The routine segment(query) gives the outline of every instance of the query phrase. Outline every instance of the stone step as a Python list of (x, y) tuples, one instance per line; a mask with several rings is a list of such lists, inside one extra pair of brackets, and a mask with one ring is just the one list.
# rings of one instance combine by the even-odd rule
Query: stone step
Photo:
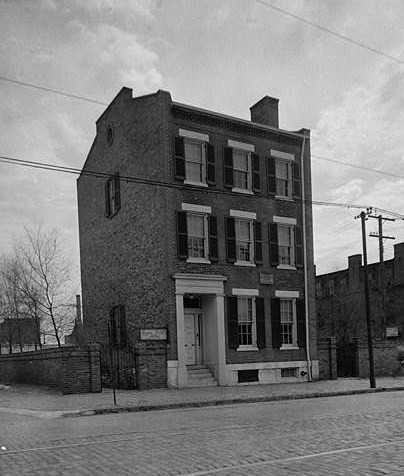
[(188, 386), (193, 388), (198, 387), (208, 387), (217, 386), (217, 383), (208, 367), (203, 365), (199, 365), (195, 366), (191, 366), (187, 367), (188, 375)]

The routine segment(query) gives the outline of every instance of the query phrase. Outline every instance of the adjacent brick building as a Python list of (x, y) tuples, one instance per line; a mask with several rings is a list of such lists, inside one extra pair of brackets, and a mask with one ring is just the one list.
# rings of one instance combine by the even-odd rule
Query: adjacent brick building
[[(325, 338), (335, 336), (338, 342), (352, 342), (353, 338), (367, 339), (365, 307), (364, 280), (364, 268), (362, 264), (362, 254), (348, 256), (348, 268), (343, 270), (316, 276), (316, 293), (318, 320), (318, 338)], [(383, 269), (379, 262), (368, 265), (369, 292), (372, 329), (372, 334), (375, 339), (400, 338), (404, 336), (404, 242), (394, 245), (394, 257), (384, 262)]]
[(251, 107), (251, 121), (240, 119), (174, 102), (166, 91), (134, 98), (130, 89), (123, 88), (98, 120), (96, 136), (78, 182), (78, 196), (84, 333), (89, 341), (102, 343), (108, 341), (108, 322), (116, 345), (132, 347), (139, 350), (138, 375), (149, 372), (156, 383), (176, 387), (204, 385), (198, 376), (206, 369), (220, 386), (247, 382), (276, 383), (318, 378), (311, 200), (310, 133), (305, 129), (292, 133), (278, 128), (278, 99), (266, 97)]

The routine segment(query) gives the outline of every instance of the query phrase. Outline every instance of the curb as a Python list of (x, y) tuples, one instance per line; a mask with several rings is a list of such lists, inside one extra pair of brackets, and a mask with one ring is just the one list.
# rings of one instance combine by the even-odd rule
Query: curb
[(404, 386), (398, 387), (386, 387), (340, 391), (335, 391), (323, 393), (319, 392), (297, 394), (253, 397), (216, 400), (211, 400), (192, 402), (182, 402), (162, 404), (150, 404), (134, 406), (121, 406), (100, 408), (94, 409), (80, 410), (69, 412), (64, 412), (62, 416), (66, 418), (69, 417), (80, 417), (120, 413), (129, 413), (168, 410), (173, 410), (183, 408), (197, 408), (238, 404), (286, 401), (316, 398), (323, 398), (339, 396), (346, 396), (388, 392), (404, 391)]

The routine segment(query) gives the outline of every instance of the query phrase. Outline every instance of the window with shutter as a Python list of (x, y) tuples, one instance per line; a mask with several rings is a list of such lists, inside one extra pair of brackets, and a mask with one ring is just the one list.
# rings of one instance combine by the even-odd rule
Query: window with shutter
[(228, 262), (236, 262), (237, 255), (236, 252), (236, 244), (235, 223), (235, 219), (232, 217), (225, 217), (225, 228), (226, 250), (226, 258)]
[(241, 295), (229, 297), (227, 302), (229, 330), (229, 347), (239, 350), (258, 350), (258, 347), (265, 347), (266, 343), (265, 336), (265, 322), (264, 299), (260, 297), (250, 295), (252, 290), (237, 290), (240, 291), (251, 292), (247, 295)]
[(114, 175), (110, 176), (105, 184), (105, 216), (109, 218), (113, 216), (118, 212), (121, 207), (120, 177), (118, 171)]
[(183, 211), (177, 213), (177, 239), (178, 255), (179, 259), (185, 259), (189, 262), (198, 263), (210, 263), (211, 259), (217, 261), (218, 257), (217, 234), (217, 225), (216, 218), (205, 212), (206, 208), (210, 209), (210, 207), (202, 207), (195, 205), (183, 204)]
[(216, 181), (215, 162), (214, 146), (206, 141), (210, 138), (205, 134), (180, 130), (184, 137), (175, 137), (175, 176), (177, 180), (180, 180), (187, 184), (196, 185), (215, 185)]

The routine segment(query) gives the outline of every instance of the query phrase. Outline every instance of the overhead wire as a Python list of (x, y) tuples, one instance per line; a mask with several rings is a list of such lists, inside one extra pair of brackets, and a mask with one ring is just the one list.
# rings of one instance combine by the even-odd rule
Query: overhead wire
[[(93, 177), (98, 178), (107, 178), (112, 177), (110, 173), (88, 170), (83, 170), (73, 167), (62, 166), (54, 164), (30, 160), (20, 159), (7, 156), (0, 156), (0, 163), (6, 163), (40, 169)], [(334, 202), (322, 200), (304, 200), (305, 203), (320, 206), (329, 206), (345, 208), (360, 209), (370, 208), (404, 220), (404, 215), (374, 206), (348, 203)], [(145, 179), (128, 175), (119, 175), (119, 180), (129, 183), (134, 183), (146, 185), (150, 185), (169, 188), (182, 189), (186, 188), (195, 189), (191, 185), (170, 183), (151, 179)], [(229, 194), (233, 195), (231, 191), (213, 189), (209, 189), (210, 193)], [(299, 202), (303, 202), (300, 198)]]
[(404, 66), (404, 61), (397, 57), (384, 52), (352, 38), (348, 36), (333, 30), (329, 28), (319, 24), (286, 10), (264, 0), (255, 0), (255, 2), (262, 5), (266, 7), (277, 11), (296, 20), (300, 21), (304, 23), (350, 43), (391, 60), (396, 62)]

